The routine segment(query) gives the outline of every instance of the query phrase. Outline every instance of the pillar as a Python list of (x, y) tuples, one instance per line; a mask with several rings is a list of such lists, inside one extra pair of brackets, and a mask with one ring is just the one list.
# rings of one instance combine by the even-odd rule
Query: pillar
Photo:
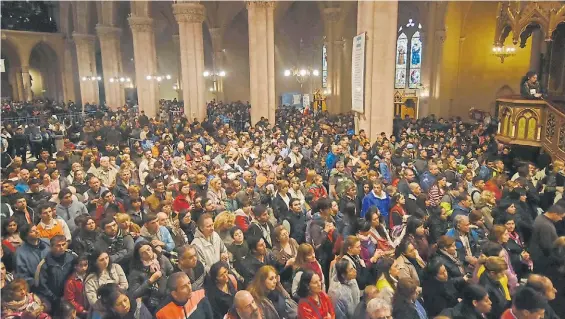
[(64, 57), (63, 61), (60, 61), (61, 75), (62, 73), (63, 97), (64, 101), (77, 101), (75, 93), (75, 81), (74, 83), (75, 75), (73, 67), (72, 42), (65, 38), (64, 42), (64, 46), (65, 46), (63, 51)]
[(542, 46), (544, 43), (544, 37), (543, 33), (541, 29), (536, 29), (532, 31), (531, 40), (531, 45), (530, 66), (529, 71), (533, 71), (539, 73), (541, 64), (541, 54)]
[(138, 104), (140, 111), (144, 111), (149, 118), (155, 117), (158, 110), (158, 86), (155, 80), (148, 80), (146, 76), (151, 76), (156, 75), (157, 71), (156, 53), (153, 26), (153, 19), (148, 17), (140, 16), (132, 16), (128, 18), (129, 25), (132, 31), (134, 51), (136, 82), (138, 98)]
[(274, 124), (275, 120), (276, 101), (275, 90), (274, 44), (274, 13), (275, 1), (253, 1), (247, 2), (249, 35), (250, 86), (251, 120), (253, 125), (257, 123), (262, 117), (268, 119), (269, 123)]
[(328, 73), (328, 88), (330, 92), (327, 101), (328, 112), (335, 114), (340, 113), (342, 109), (341, 93), (342, 89), (341, 81), (342, 71), (342, 63), (344, 43), (342, 40), (339, 23), (342, 17), (341, 9), (339, 8), (327, 7), (329, 8), (324, 8), (324, 24), (325, 42), (327, 51)]
[(29, 66), (26, 65), (21, 67), (21, 71), (22, 87), (22, 93), (23, 101), (31, 101), (33, 98), (32, 90), (31, 85), (32, 85), (29, 70)]
[(190, 121), (195, 118), (202, 122), (206, 116), (206, 95), (205, 81), (203, 76), (204, 70), (204, 56), (202, 30), (202, 23), (205, 18), (205, 10), (202, 4), (192, 2), (190, 3), (179, 3), (173, 4), (173, 12), (179, 25), (180, 53), (184, 107), (185, 114)]
[(95, 104), (99, 104), (99, 92), (98, 81), (83, 80), (84, 77), (97, 76), (97, 72), (95, 56), (95, 42), (96, 38), (94, 35), (73, 33), (73, 39), (76, 46), (76, 50), (78, 66), (78, 71), (80, 84), (81, 98), (83, 109), (86, 103)]
[(365, 130), (369, 138), (374, 141), (382, 131), (388, 135), (392, 134), (394, 113), (394, 102), (393, 98), (394, 90), (395, 46), (397, 30), (398, 1), (378, 2), (358, 1), (358, 7), (357, 34), (365, 32), (367, 37), (365, 56), (364, 112), (357, 120), (357, 128)]
[(176, 98), (180, 101), (183, 97), (182, 92), (182, 75), (180, 63), (180, 37), (178, 34), (172, 36), (173, 42), (175, 46), (176, 49), (177, 47), (177, 64), (176, 71), (177, 69), (176, 75), (177, 81), (175, 85), (177, 85), (177, 91), (176, 89), (177, 94)]
[[(224, 66), (223, 38), (224, 28), (210, 28), (209, 30), (211, 35), (213, 50), (213, 69), (216, 74), (221, 71), (225, 71)], [(217, 76), (215, 78), (216, 84), (215, 89), (216, 99), (222, 101), (224, 100), (224, 88), (223, 77)]]
[(122, 71), (122, 55), (120, 41), (121, 29), (116, 27), (101, 25), (96, 25), (96, 31), (99, 38), (101, 51), (103, 72), (104, 76), (104, 84), (106, 100), (106, 105), (110, 107), (112, 110), (116, 110), (122, 106), (125, 102), (124, 82), (122, 83), (118, 81), (110, 82), (110, 78), (123, 76)]

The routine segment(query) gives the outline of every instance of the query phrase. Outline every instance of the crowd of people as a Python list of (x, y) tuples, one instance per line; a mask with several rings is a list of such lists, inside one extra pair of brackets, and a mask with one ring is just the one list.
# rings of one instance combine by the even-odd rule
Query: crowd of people
[[(363, 130), (355, 131), (353, 115), (305, 114), (293, 108), (278, 108), (274, 125), (263, 119), (251, 126), (248, 104), (211, 102), (207, 107), (207, 119), (201, 122), (184, 118), (175, 101), (160, 102), (167, 110), (150, 119), (142, 111), (134, 115), (126, 108), (86, 118), (83, 124), (71, 130), (54, 119), (32, 126), (2, 127), (2, 198), (0, 208), (2, 224), (2, 253), (0, 278), (2, 318), (273, 319), (382, 319), (471, 318), (565, 319), (565, 231), (565, 164), (542, 153), (535, 163), (521, 160), (512, 149), (495, 141), (492, 127), (483, 123), (465, 123), (458, 119), (395, 119), (393, 135), (381, 134), (371, 141)], [(57, 139), (33, 140), (36, 132), (61, 136)], [(228, 119), (249, 123), (237, 131)]]

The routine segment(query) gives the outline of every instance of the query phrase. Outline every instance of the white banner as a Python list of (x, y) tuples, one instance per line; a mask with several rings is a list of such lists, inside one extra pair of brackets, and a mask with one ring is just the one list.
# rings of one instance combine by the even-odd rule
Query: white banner
[(293, 97), (293, 105), (300, 105), (301, 103), (301, 95), (299, 94), (294, 94)]
[(304, 93), (303, 98), (302, 104), (303, 108), (309, 108), (310, 104), (310, 96), (309, 94), (305, 94)]
[(0, 59), (0, 72), (5, 72), (5, 68), (4, 59)]
[(366, 32), (365, 32), (358, 35), (353, 38), (352, 55), (352, 111), (360, 113), (364, 113), (364, 87), (365, 81), (364, 77), (365, 71), (365, 52)]

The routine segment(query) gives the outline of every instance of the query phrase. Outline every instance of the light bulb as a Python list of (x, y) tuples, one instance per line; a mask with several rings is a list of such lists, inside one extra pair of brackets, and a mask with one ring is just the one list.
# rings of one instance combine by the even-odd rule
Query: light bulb
[(171, 76), (170, 75), (166, 75), (166, 79), (169, 80), (171, 79)]
[(162, 79), (162, 78), (163, 77), (159, 76), (156, 78), (159, 83)]
[(314, 71), (312, 72), (314, 76), (319, 76), (319, 72), (316, 68), (316, 70), (312, 70)]
[(125, 80), (128, 82), (131, 82), (131, 79), (129, 77)]
[(219, 74), (220, 77), (225, 77), (226, 76), (226, 72), (224, 71), (220, 71)]
[(152, 78), (152, 76), (151, 75), (147, 75), (146, 78), (147, 80), (151, 80)]
[(114, 82), (114, 78), (110, 78), (109, 81), (111, 83), (113, 83)]
[(307, 72), (305, 69), (301, 69), (303, 70), (300, 70), (300, 75), (302, 76), (306, 76)]
[(204, 71), (203, 74), (204, 77), (208, 77), (210, 74), (210, 72), (208, 71)]
[(86, 77), (82, 77), (82, 81), (86, 81), (88, 79)]
[(119, 82), (124, 82), (125, 80), (124, 76), (123, 78), (122, 76), (119, 80), (121, 81)]
[(99, 75), (97, 78), (98, 82), (99, 81), (102, 79)]
[(284, 73), (285, 76), (290, 76), (291, 75), (291, 71), (289, 70), (285, 70)]

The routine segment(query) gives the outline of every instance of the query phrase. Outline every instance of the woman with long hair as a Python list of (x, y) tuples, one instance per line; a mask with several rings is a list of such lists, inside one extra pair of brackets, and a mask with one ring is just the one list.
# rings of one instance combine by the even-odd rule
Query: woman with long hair
[(313, 246), (307, 243), (303, 243), (298, 246), (297, 253), (293, 267), (293, 279), (291, 293), (294, 298), (298, 298), (296, 292), (302, 275), (304, 271), (311, 271), (317, 274), (321, 278), (322, 282), (322, 290), (325, 291), (325, 278), (320, 264), (317, 260)]
[(385, 229), (386, 225), (382, 221), (380, 213), (376, 207), (369, 210), (364, 218), (370, 223), (371, 227), (368, 234), (371, 240), (376, 246), (377, 248), (386, 253), (386, 255), (393, 255), (395, 246), (386, 228)]
[(210, 199), (215, 206), (215, 210), (218, 212), (225, 210), (224, 200), (227, 200), (227, 196), (223, 187), (222, 184), (221, 178), (217, 177), (211, 179), (208, 185), (206, 197)]
[(335, 319), (336, 317), (334, 307), (330, 298), (322, 289), (322, 285), (323, 281), (317, 273), (307, 270), (302, 275), (300, 278), (297, 289), (297, 295), (300, 299), (298, 306), (298, 318), (305, 319)]
[(205, 288), (206, 294), (212, 308), (214, 314), (214, 318), (218, 319), (222, 319), (229, 310), (233, 303), (233, 299), (235, 294), (238, 290), (237, 282), (234, 276), (229, 273), (229, 265), (222, 262), (218, 262), (211, 266), (206, 278)]
[(509, 237), (508, 241), (504, 245), (504, 247), (507, 251), (509, 255), (511, 265), (517, 275), (518, 279), (522, 278), (533, 269), (533, 263), (528, 252), (526, 250), (526, 245), (521, 234), (516, 227), (516, 222), (513, 216), (508, 215), (503, 221)]
[(291, 303), (293, 302), (291, 298), (278, 281), (278, 274), (274, 267), (267, 265), (260, 267), (247, 289), (254, 298), (264, 317), (265, 318), (279, 319), (290, 318), (293, 314), (287, 312), (287, 302)]
[(405, 196), (401, 193), (397, 193), (392, 197), (391, 204), (393, 205), (390, 211), (389, 216), (389, 228), (392, 229), (396, 226), (402, 224), (403, 216), (407, 214), (405, 207), (406, 201)]
[(75, 218), (75, 223), (78, 227), (78, 230), (73, 234), (70, 248), (78, 255), (81, 255), (89, 253), (94, 249), (94, 245), (101, 233), (97, 227), (94, 219), (95, 218), (89, 215), (85, 214), (84, 215), (80, 215)]
[(416, 280), (409, 278), (401, 278), (398, 282), (397, 289), (393, 298), (393, 318), (412, 319), (427, 319), (428, 317), (426, 311), (418, 299), (419, 295), (418, 287), (418, 283)]
[[(253, 236), (246, 238), (249, 246), (249, 253), (246, 257), (235, 263), (234, 267), (239, 274), (244, 278), (244, 282), (246, 286), (252, 281), (256, 273), (262, 266), (267, 265), (278, 267), (280, 266), (275, 259), (272, 253), (268, 251), (264, 239), (258, 237)], [(288, 261), (286, 266), (285, 264), (282, 276), (285, 277), (284, 271), (290, 272), (292, 268), (288, 265)]]
[(134, 223), (130, 215), (125, 213), (117, 213), (114, 217), (119, 228), (124, 235), (127, 234), (131, 235), (134, 240), (136, 240), (140, 235), (140, 226)]
[[(361, 257), (361, 251), (362, 247), (360, 239), (356, 236), (349, 236), (344, 240), (340, 256), (336, 259), (344, 259), (350, 262), (355, 269), (357, 273), (357, 282), (359, 289), (363, 290), (370, 282), (374, 282), (375, 279), (372, 275), (370, 270), (367, 266), (365, 262)], [(335, 281), (335, 274), (333, 268), (330, 272), (330, 279), (332, 280), (330, 283), (330, 290), (332, 285)]]
[(328, 293), (333, 302), (337, 318), (353, 318), (356, 306), (360, 301), (360, 290), (356, 280), (357, 272), (354, 266), (345, 259), (341, 259), (335, 263), (335, 269), (336, 279), (333, 285), (331, 285)]
[(378, 273), (378, 279), (376, 283), (376, 286), (379, 292), (378, 297), (384, 300), (388, 304), (392, 306), (392, 298), (396, 290), (396, 286), (399, 278), (399, 273), (398, 264), (395, 259), (388, 257), (384, 257), (379, 260), (377, 265)]
[(173, 268), (168, 258), (163, 255), (158, 253), (154, 246), (150, 243), (146, 241), (140, 241), (135, 245), (133, 253), (132, 261), (128, 278), (130, 285), (130, 291), (133, 298), (142, 298), (143, 302), (151, 312), (154, 312), (160, 304), (162, 299), (166, 296), (166, 284), (168, 276), (173, 273)]
[(437, 248), (435, 254), (429, 259), (440, 261), (445, 267), (449, 278), (460, 278), (464, 276), (465, 270), (463, 262), (458, 258), (458, 254), (456, 246), (455, 239), (449, 236), (444, 235), (438, 238), (437, 244)]
[(153, 317), (151, 313), (145, 305), (144, 303), (126, 294), (126, 291), (114, 283), (109, 283), (100, 287), (97, 292), (100, 302), (100, 306), (102, 310), (103, 319), (152, 319)]
[(418, 283), (420, 282), (420, 276), (423, 272), (425, 264), (421, 258), (419, 257), (418, 252), (412, 243), (408, 239), (403, 239), (395, 249), (395, 257), (398, 264), (399, 272), (399, 278), (410, 278), (414, 280)]
[(21, 246), (23, 242), (20, 236), (18, 229), (18, 225), (16, 219), (12, 216), (2, 222), (2, 245), (8, 248), (10, 252), (15, 253), (16, 249)]
[(301, 207), (305, 208), (304, 207), (305, 203), (305, 196), (302, 190), (302, 186), (298, 177), (293, 177), (290, 181), (290, 187), (288, 192), (292, 198), (296, 198), (300, 200)]
[(427, 261), (431, 251), (430, 246), (428, 242), (426, 229), (425, 229), (423, 220), (415, 217), (409, 217), (406, 226), (406, 231), (403, 239), (410, 241), (414, 246), (416, 248), (421, 259), (425, 262)]
[(128, 289), (129, 284), (124, 272), (119, 264), (115, 263), (112, 263), (107, 252), (95, 250), (89, 255), (88, 262), (88, 268), (87, 275), (84, 281), (85, 294), (89, 304), (95, 308), (97, 307), (96, 303), (98, 300), (97, 289), (103, 285), (109, 283), (116, 283), (120, 288), (125, 290)]
[(518, 279), (517, 275), (514, 270), (511, 263), (511, 257), (506, 247), (510, 237), (508, 231), (504, 225), (494, 225), (488, 237), (489, 240), (500, 245), (504, 248), (501, 252), (501, 256), (507, 264), (507, 269), (506, 274), (508, 278), (508, 286), (510, 290), (510, 293), (513, 293), (518, 286)]
[(442, 198), (446, 193), (447, 178), (442, 174), (438, 174), (440, 175), (436, 176), (436, 180), (432, 186), (430, 188), (428, 192), (428, 198), (430, 202), (430, 206), (434, 207), (438, 207), (440, 203)]
[(187, 238), (187, 242), (191, 244), (194, 239), (194, 238), (197, 226), (195, 222), (192, 220), (192, 216), (189, 210), (184, 210), (179, 213), (179, 225), (180, 229), (184, 232)]
[(184, 210), (190, 210), (192, 205), (192, 200), (190, 196), (190, 193), (191, 189), (190, 185), (191, 184), (186, 181), (182, 181), (181, 184), (180, 188), (180, 192), (174, 200), (173, 205), (173, 210), (178, 212), (182, 212)]
[(487, 319), (498, 319), (507, 308), (509, 308), (511, 299), (508, 287), (505, 287), (504, 283), (500, 281), (507, 276), (506, 275), (508, 269), (508, 265), (504, 258), (495, 256), (487, 257), (484, 267), (484, 271), (481, 275), (478, 283), (486, 289), (492, 302), (492, 309), (487, 315)]
[[(293, 267), (298, 250), (299, 246), (295, 239), (290, 237), (288, 231), (282, 224), (276, 227), (274, 232), (275, 236), (275, 243), (272, 251), (275, 259), (279, 265), (289, 265), (286, 267)], [(285, 287), (290, 285), (292, 281), (292, 272), (288, 271), (290, 272), (286, 272), (286, 278), (281, 277), (281, 282)]]
[(290, 211), (290, 200), (292, 197), (288, 190), (290, 185), (288, 181), (284, 180), (278, 180), (276, 186), (277, 192), (275, 196), (272, 201), (271, 206), (272, 207), (274, 216), (279, 220), (283, 220), (289, 215)]
[(433, 259), (426, 267), (422, 287), (424, 303), (428, 316), (433, 317), (439, 315), (444, 309), (453, 307), (458, 304), (458, 299), (461, 295), (460, 292), (464, 287), (467, 277), (451, 278), (448, 273), (447, 268), (440, 259)]

